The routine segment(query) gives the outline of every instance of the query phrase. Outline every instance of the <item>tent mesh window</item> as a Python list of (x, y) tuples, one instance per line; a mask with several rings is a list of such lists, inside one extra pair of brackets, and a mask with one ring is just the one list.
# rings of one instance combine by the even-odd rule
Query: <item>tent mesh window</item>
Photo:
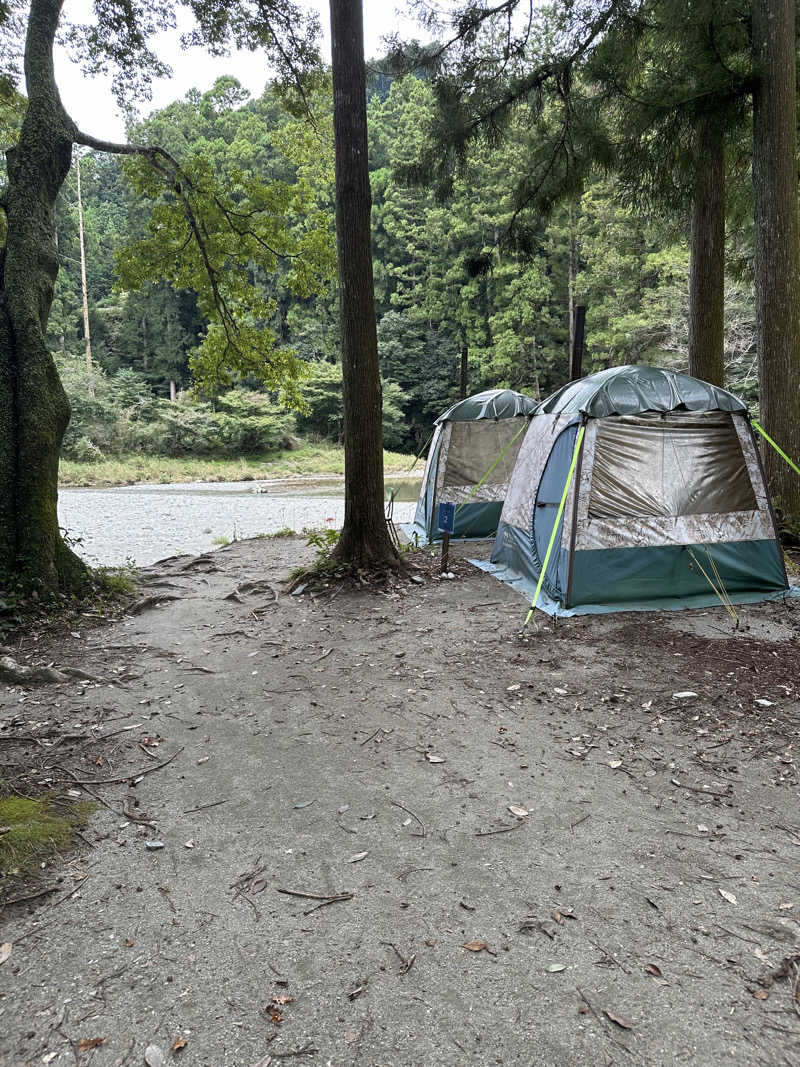
[(596, 445), (589, 504), (589, 517), (655, 516), (673, 516), (757, 510), (757, 503), (737, 433), (730, 414), (722, 411), (702, 414), (648, 414), (633, 416), (613, 416), (598, 420)]
[[(487, 479), (487, 483), (493, 485), (505, 485), (509, 481), (520, 445), (524, 435), (519, 432), (522, 426), (520, 419), (512, 418), (493, 421), (453, 422), (444, 480), (444, 486), (475, 486), (486, 476), (493, 463), (501, 457)], [(504, 455), (501, 454), (518, 433), (517, 439)]]

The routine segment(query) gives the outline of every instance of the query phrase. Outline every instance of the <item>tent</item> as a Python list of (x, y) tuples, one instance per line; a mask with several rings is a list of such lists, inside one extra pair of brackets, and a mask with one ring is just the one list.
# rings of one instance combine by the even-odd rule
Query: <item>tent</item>
[(759, 454), (744, 402), (733, 394), (687, 375), (644, 365), (613, 367), (567, 385), (539, 405), (520, 448), (504, 504), (490, 563), (473, 561), (532, 596), (539, 586), (538, 606), (553, 615), (749, 602), (787, 594), (788, 582)]
[(455, 502), (456, 509), (454, 538), (477, 539), (491, 537), (495, 534), (509, 480), (528, 421), (538, 402), (520, 393), (505, 388), (481, 392), (458, 402), (437, 418), (425, 468), (413, 524), (403, 527), (405, 533), (423, 544), (442, 539), (437, 527), (439, 502)]

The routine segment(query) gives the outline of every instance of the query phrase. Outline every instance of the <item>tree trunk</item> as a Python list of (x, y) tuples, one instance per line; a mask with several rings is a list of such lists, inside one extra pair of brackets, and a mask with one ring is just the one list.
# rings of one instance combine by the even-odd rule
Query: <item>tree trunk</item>
[(336, 188), (336, 218), (342, 354), (345, 469), (345, 519), (335, 554), (339, 561), (353, 567), (378, 567), (397, 563), (397, 554), (388, 532), (383, 503), (382, 395), (378, 356), (370, 234), (371, 197), (368, 168), (365, 75), (361, 0), (330, 0), (331, 26)]
[(690, 274), (689, 340), (689, 374), (721, 387), (724, 383), (724, 251), (725, 229), (725, 177), (723, 129), (710, 117), (703, 117), (697, 124), (694, 150), (695, 160), (695, 179), (692, 204)]
[(468, 347), (465, 341), (461, 348), (460, 371), (459, 398), (463, 400), (467, 397), (468, 379)]
[(8, 222), (6, 246), (0, 255), (0, 585), (15, 581), (47, 591), (73, 587), (86, 577), (87, 569), (65, 545), (60, 535), (57, 514), (57, 476), (61, 441), (70, 416), (68, 402), (44, 337), (58, 266), (53, 219), (56, 196), (70, 168), (73, 136), (58, 95), (53, 73), (52, 50), (61, 4), (60, 0), (32, 0), (25, 51), (25, 69), (28, 105), (17, 146), (7, 152), (8, 182), (3, 200)]
[[(796, 462), (800, 452), (800, 275), (797, 214), (795, 0), (755, 0), (752, 11), (752, 44), (756, 82), (753, 95), (753, 168), (755, 236), (755, 282), (760, 391), (760, 421), (766, 431)], [(786, 522), (800, 522), (800, 477), (764, 442), (764, 464), (770, 491)]]
[(90, 377), (89, 387), (90, 393), (94, 396), (94, 391), (91, 379), (91, 375), (93, 370), (88, 303), (88, 290), (86, 276), (86, 263), (83, 218), (80, 163), (80, 156), (76, 161), (79, 234), (82, 298), (82, 304), (85, 342), (85, 354), (87, 371)]

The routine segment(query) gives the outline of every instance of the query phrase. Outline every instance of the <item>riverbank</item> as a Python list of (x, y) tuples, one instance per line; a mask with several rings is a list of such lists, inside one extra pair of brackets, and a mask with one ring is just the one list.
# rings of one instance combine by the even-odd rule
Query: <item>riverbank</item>
[[(253, 456), (243, 456), (232, 459), (215, 459), (189, 456), (175, 457), (131, 454), (108, 458), (95, 462), (61, 460), (59, 470), (59, 486), (63, 488), (102, 488), (140, 484), (160, 484), (198, 482), (235, 482), (305, 476), (334, 475), (342, 476), (344, 472), (344, 449), (330, 444), (304, 442), (299, 448)], [(409, 470), (414, 462), (414, 456), (384, 451), (384, 468), (386, 473), (401, 473)]]

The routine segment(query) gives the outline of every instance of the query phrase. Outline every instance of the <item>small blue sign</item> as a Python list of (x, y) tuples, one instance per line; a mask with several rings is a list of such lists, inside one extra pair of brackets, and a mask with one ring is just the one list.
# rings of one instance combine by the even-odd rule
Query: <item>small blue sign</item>
[(455, 503), (451, 502), (440, 502), (438, 509), (438, 531), (443, 532), (454, 533), (455, 517)]

